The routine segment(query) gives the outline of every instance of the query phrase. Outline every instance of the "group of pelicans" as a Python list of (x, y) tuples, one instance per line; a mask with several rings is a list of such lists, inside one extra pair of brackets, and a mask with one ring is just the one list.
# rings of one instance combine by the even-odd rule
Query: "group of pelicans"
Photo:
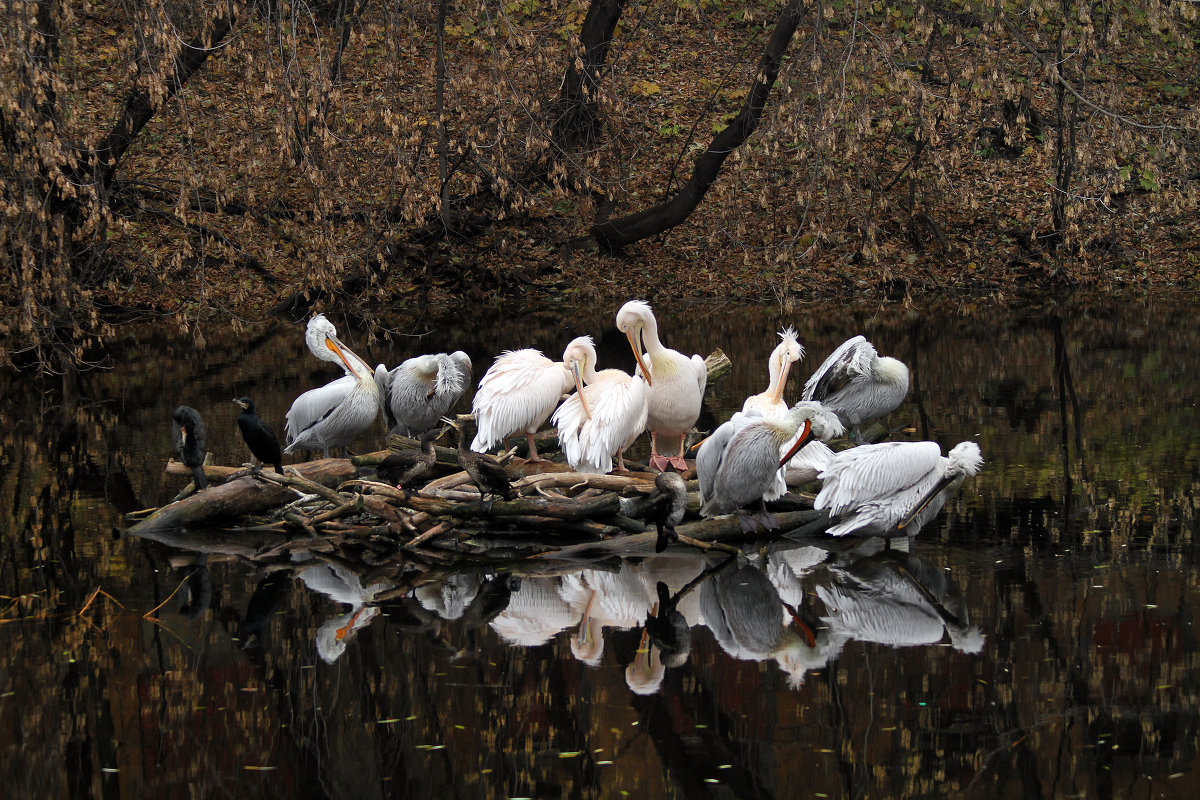
[[(341, 365), (345, 376), (299, 395), (286, 415), (286, 446), (281, 449), (270, 428), (255, 415), (251, 399), (240, 398), (239, 428), (254, 457), (280, 471), (282, 454), (343, 448), (373, 425), (382, 409), (389, 431), (422, 439), (423, 450), (393, 455), (405, 491), (418, 474), (407, 465), (433, 459), (433, 441), (451, 426), (459, 430), (459, 458), (483, 493), (510, 494), (488, 451), (520, 433), (528, 439), (528, 462), (543, 461), (534, 436), (548, 419), (557, 429), (560, 450), (572, 469), (586, 474), (625, 470), (624, 452), (645, 431), (650, 431), (650, 469), (660, 471), (657, 494), (667, 499), (661, 518), (670, 528), (682, 519), (686, 487), (678, 474), (688, 470), (686, 440), (700, 414), (708, 373), (704, 358), (667, 348), (660, 339), (657, 320), (647, 302), (625, 302), (616, 315), (616, 328), (627, 337), (637, 365), (633, 375), (618, 369), (597, 370), (597, 352), (591, 336), (573, 338), (557, 362), (530, 348), (500, 354), (480, 380), (472, 405), (477, 432), (468, 446), (460, 426), (446, 416), (471, 383), (471, 359), (462, 351), (412, 357), (390, 371), (381, 363), (373, 370), (338, 338), (335, 326), (319, 313), (309, 321), (304, 341), (315, 357)], [(861, 427), (894, 411), (908, 395), (909, 369), (897, 359), (881, 356), (863, 336), (855, 336), (838, 347), (805, 382), (802, 399), (789, 407), (783, 397), (789, 371), (805, 354), (794, 330), (788, 327), (770, 356), (768, 389), (746, 399), (742, 408), (693, 449), (703, 517), (736, 513), (744, 529), (776, 527), (764, 504), (783, 495), (789, 487), (817, 480), (823, 485), (813, 505), (830, 513), (830, 535), (914, 535), (937, 514), (965, 477), (977, 474), (983, 460), (977, 443), (961, 442), (945, 455), (936, 442), (889, 442), (859, 445), (836, 452), (825, 443), (848, 434), (859, 441)], [(174, 413), (175, 442), (185, 464), (192, 467), (198, 488), (203, 488), (204, 426), (196, 410), (181, 405)], [(491, 466), (494, 480), (486, 484), (477, 473)]]

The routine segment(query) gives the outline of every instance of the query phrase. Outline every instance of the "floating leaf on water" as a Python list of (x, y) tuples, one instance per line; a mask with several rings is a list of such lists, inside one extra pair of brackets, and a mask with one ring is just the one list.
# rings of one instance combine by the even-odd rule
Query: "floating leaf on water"
[(596, 765), (609, 765), (613, 764), (613, 761), (609, 760), (600, 760), (595, 762)]
[(377, 724), (393, 724), (402, 721), (398, 718), (390, 718), (386, 719), (377, 720)]
[(119, 773), (119, 768), (102, 768), (102, 773)]
[(273, 771), (278, 768), (274, 766), (261, 766), (247, 765), (242, 768), (247, 771)]
[(571, 758), (581, 755), (581, 751), (566, 751), (558, 753), (558, 756), (560, 759)]

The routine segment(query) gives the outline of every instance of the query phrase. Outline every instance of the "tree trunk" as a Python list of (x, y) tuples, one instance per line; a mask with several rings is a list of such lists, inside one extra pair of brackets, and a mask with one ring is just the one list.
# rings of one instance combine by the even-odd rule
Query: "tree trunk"
[(706, 151), (696, 160), (691, 177), (671, 199), (652, 207), (618, 219), (594, 225), (591, 232), (593, 237), (602, 248), (611, 252), (620, 250), (630, 244), (663, 232), (683, 222), (699, 204), (707, 191), (715, 181), (726, 158), (746, 141), (758, 126), (783, 58), (800, 20), (800, 0), (791, 0), (781, 13), (761, 58), (751, 90), (738, 116), (723, 130), (715, 136)]
[(599, 70), (606, 62), (615, 29), (620, 20), (627, 0), (592, 0), (580, 31), (579, 46), (582, 55), (578, 59), (572, 53), (566, 70), (559, 99), (553, 107), (554, 115), (553, 125), (554, 141), (562, 148), (577, 142), (594, 140), (599, 128), (599, 114), (596, 99), (599, 82)]

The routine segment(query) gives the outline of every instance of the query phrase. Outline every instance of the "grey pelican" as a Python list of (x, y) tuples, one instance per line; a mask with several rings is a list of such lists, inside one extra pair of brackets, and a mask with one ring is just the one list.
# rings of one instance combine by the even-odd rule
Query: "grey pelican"
[[(643, 301), (633, 300), (624, 304), (616, 316), (616, 327), (627, 336), (641, 372), (649, 385), (647, 396), (647, 425), (651, 434), (650, 468), (662, 471), (669, 462), (680, 472), (686, 471), (688, 467), (684, 458), (684, 440), (699, 416), (707, 379), (707, 369), (703, 358), (697, 354), (690, 357), (664, 346), (659, 339), (657, 322), (649, 305)], [(679, 438), (678, 454), (669, 458), (658, 453), (658, 439), (659, 435)], [(645, 360), (641, 352), (644, 344)]]
[(305, 340), (310, 352), (319, 359), (341, 364), (347, 375), (323, 386), (304, 392), (293, 403), (286, 416), (287, 445), (282, 452), (289, 454), (299, 450), (314, 450), (320, 448), (327, 459), (331, 448), (346, 447), (355, 437), (369, 428), (379, 413), (379, 392), (368, 365), (338, 339), (335, 327), (321, 314), (317, 314), (308, 323)]
[(477, 431), (470, 448), (478, 452), (488, 451), (497, 443), (518, 432), (524, 432), (529, 446), (529, 461), (543, 461), (537, 452), (534, 435), (575, 382), (566, 364), (567, 353), (562, 362), (553, 362), (534, 348), (503, 352), (488, 369), (481, 380), (472, 403), (472, 410), (477, 422)]
[(360, 575), (351, 569), (340, 564), (314, 561), (307, 553), (296, 568), (298, 576), (307, 588), (327, 596), (337, 602), (351, 607), (349, 611), (329, 618), (318, 628), (316, 636), (317, 650), (322, 659), (328, 663), (334, 663), (345, 651), (350, 640), (358, 630), (366, 626), (380, 611), (378, 606), (370, 605), (377, 595), (393, 587), (392, 583), (385, 581), (373, 581), (366, 584)]
[(172, 437), (173, 443), (184, 465), (191, 469), (197, 491), (205, 489), (208, 484), (206, 475), (203, 467), (207, 452), (206, 427), (199, 413), (193, 407), (182, 405), (175, 409), (172, 415)]
[(640, 376), (632, 376), (618, 369), (595, 370), (596, 352), (591, 336), (581, 336), (572, 341), (563, 357), (573, 375), (577, 391), (565, 400), (554, 413), (551, 420), (558, 430), (560, 447), (572, 468), (581, 472), (605, 474), (611, 471), (613, 455), (617, 454), (617, 467), (624, 471), (623, 451), (645, 430), (647, 415), (647, 382)]
[(845, 426), (854, 430), (856, 441), (860, 435), (860, 426), (883, 416), (896, 409), (905, 399), (909, 386), (909, 369), (902, 361), (889, 357), (880, 357), (872, 344), (860, 335), (847, 340), (834, 351), (813, 374), (805, 384), (803, 399), (820, 401), (839, 416)]
[(824, 484), (814, 503), (815, 509), (828, 509), (831, 519), (839, 520), (826, 531), (831, 535), (894, 536), (904, 535), (915, 536), (922, 526), (935, 517), (949, 497), (953, 495), (966, 477), (977, 474), (983, 462), (979, 446), (970, 440), (958, 444), (944, 457), (937, 442), (889, 442), (855, 447), (836, 453), (819, 477)]
[[(768, 529), (774, 528), (774, 521), (765, 511), (764, 496), (779, 482), (779, 469), (813, 437), (812, 423), (817, 411), (813, 404), (799, 403), (778, 421), (751, 415), (735, 414), (734, 418), (720, 426), (701, 445), (696, 458), (697, 475), (700, 482), (701, 514), (707, 517), (736, 512), (744, 529), (752, 531), (753, 523), (741, 512), (741, 507), (752, 502), (759, 502), (759, 521)], [(780, 448), (795, 435), (799, 429), (800, 434), (781, 458)]]
[(743, 405), (742, 411), (748, 413), (756, 411), (765, 417), (783, 416), (789, 408), (783, 398), (783, 394), (792, 364), (801, 360), (804, 355), (804, 348), (798, 341), (797, 334), (794, 328), (788, 327), (779, 333), (780, 342), (771, 353), (768, 360), (769, 384), (765, 391), (747, 398)]
[(463, 350), (452, 353), (427, 354), (410, 358), (388, 372), (383, 363), (376, 366), (374, 376), (389, 431), (417, 438), (427, 430), (436, 426), (441, 418), (448, 413), (470, 383), (472, 366), (469, 356)]
[(242, 409), (237, 417), (237, 424), (242, 437), (253, 455), (260, 463), (272, 465), (278, 474), (283, 474), (281, 449), (274, 431), (256, 414), (253, 400), (247, 396), (232, 400)]

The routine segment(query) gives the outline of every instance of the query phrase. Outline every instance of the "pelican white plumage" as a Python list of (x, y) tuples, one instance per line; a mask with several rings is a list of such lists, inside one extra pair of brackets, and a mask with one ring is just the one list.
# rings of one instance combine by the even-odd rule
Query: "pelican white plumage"
[[(647, 422), (651, 435), (650, 468), (663, 471), (669, 463), (682, 473), (688, 468), (684, 458), (684, 440), (699, 416), (707, 379), (707, 366), (700, 355), (687, 356), (663, 345), (659, 338), (657, 321), (649, 305), (643, 301), (633, 300), (624, 304), (616, 316), (617, 329), (626, 335), (641, 371), (649, 385), (647, 397)], [(658, 453), (658, 436), (679, 437), (678, 454), (669, 458)], [(641, 354), (644, 345), (645, 359)]]
[[(780, 468), (813, 437), (812, 425), (820, 407), (813, 404), (798, 404), (781, 419), (774, 420), (754, 415), (736, 414), (702, 443), (696, 457), (696, 466), (700, 489), (701, 514), (707, 518), (736, 511), (744, 529), (753, 530), (753, 524), (742, 514), (741, 507), (754, 502), (759, 503), (758, 521), (769, 530), (776, 525), (765, 509), (765, 496), (778, 485)], [(799, 433), (789, 450), (780, 455), (781, 447), (795, 435)]]
[(522, 646), (533, 647), (545, 644), (561, 631), (575, 624), (580, 618), (581, 612), (574, 609), (559, 595), (556, 577), (522, 577), (519, 587), (511, 593), (507, 607), (489, 622), (489, 626), (507, 642)]
[(604, 648), (603, 627), (629, 629), (641, 624), (651, 609), (651, 602), (636, 571), (629, 562), (624, 562), (616, 573), (600, 570), (583, 570), (561, 576), (558, 592), (570, 606), (581, 614), (579, 625), (570, 642), (573, 654), (580, 660), (594, 667), (600, 663)]
[(346, 375), (323, 386), (305, 392), (296, 399), (287, 413), (285, 425), (287, 444), (283, 452), (289, 454), (299, 450), (321, 449), (327, 459), (331, 448), (345, 447), (358, 435), (371, 426), (379, 411), (379, 393), (370, 369), (365, 362), (339, 340), (334, 325), (321, 314), (317, 314), (308, 323), (305, 338), (308, 349), (319, 359), (342, 365)]
[(382, 364), (377, 365), (374, 374), (389, 431), (415, 437), (436, 426), (461, 396), (470, 382), (472, 366), (469, 356), (463, 350), (452, 353), (428, 354), (409, 358), (390, 371)]
[(788, 405), (782, 398), (791, 366), (801, 360), (804, 355), (804, 348), (799, 342), (795, 328), (789, 327), (779, 332), (780, 342), (771, 353), (768, 360), (769, 384), (765, 391), (747, 398), (743, 405), (742, 412), (756, 411), (765, 417), (780, 417), (788, 411)]
[(480, 382), (472, 404), (472, 410), (477, 422), (477, 431), (470, 448), (477, 452), (486, 452), (496, 444), (519, 432), (525, 432), (529, 449), (528, 461), (544, 461), (537, 453), (534, 435), (574, 383), (571, 371), (566, 366), (566, 352), (562, 362), (554, 362), (534, 348), (503, 352), (487, 370)]
[(847, 340), (834, 351), (813, 374), (805, 384), (803, 399), (819, 401), (839, 416), (845, 426), (853, 430), (857, 439), (860, 434), (860, 426), (883, 416), (896, 409), (904, 400), (908, 392), (910, 376), (908, 366), (895, 358), (879, 356), (873, 345), (860, 335)]
[(814, 509), (828, 509), (832, 519), (839, 520), (826, 531), (832, 535), (889, 536), (916, 535), (922, 526), (935, 517), (949, 497), (953, 495), (966, 477), (977, 474), (983, 462), (979, 446), (970, 440), (957, 444), (945, 457), (936, 442), (889, 442), (855, 447), (836, 453), (819, 477), (824, 484), (814, 503)]
[(646, 427), (647, 411), (647, 382), (640, 376), (634, 376), (617, 369), (595, 370), (596, 350), (590, 335), (575, 338), (568, 346), (563, 358), (572, 373), (577, 390), (560, 405), (551, 418), (558, 430), (560, 447), (572, 468), (581, 472), (606, 474), (613, 469), (613, 455), (616, 454), (618, 468), (624, 470), (623, 452)]

